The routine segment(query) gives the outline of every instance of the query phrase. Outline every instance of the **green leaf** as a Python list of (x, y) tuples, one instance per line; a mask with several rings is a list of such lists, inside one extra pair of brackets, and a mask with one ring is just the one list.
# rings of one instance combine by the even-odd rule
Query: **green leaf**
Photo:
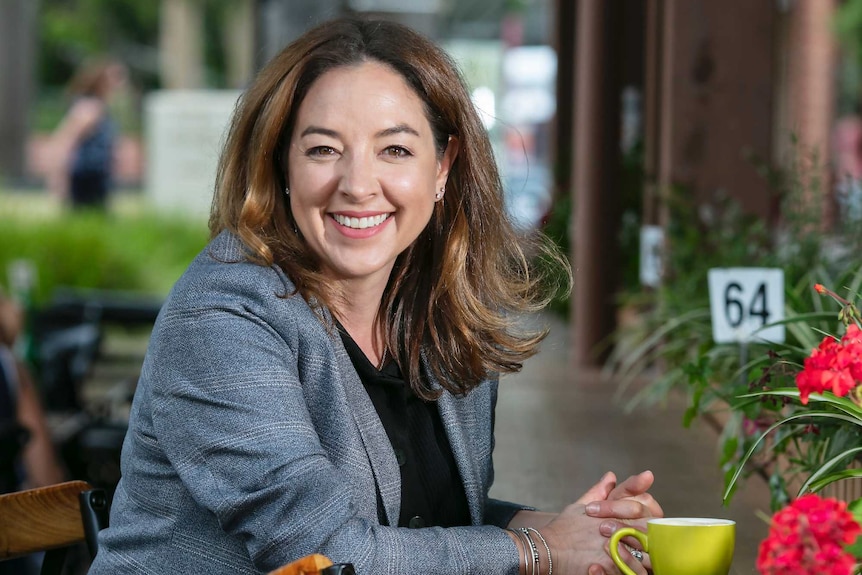
[[(862, 498), (853, 501), (848, 504), (848, 510), (853, 514), (855, 522), (862, 525)], [(851, 544), (845, 546), (845, 550), (850, 553), (855, 557), (862, 557), (862, 534)]]
[(697, 388), (692, 396), (691, 404), (685, 411), (683, 419), (683, 425), (685, 428), (689, 428), (694, 418), (699, 414), (700, 402), (703, 395), (703, 388)]
[[(844, 546), (845, 551), (858, 558), (858, 557), (862, 556), (862, 535), (857, 537), (854, 543)], [(858, 571), (855, 572), (858, 573)]]
[(787, 493), (786, 483), (784, 477), (779, 471), (775, 471), (769, 478), (768, 482), (770, 487), (771, 497), (770, 505), (772, 510), (777, 510), (783, 508), (789, 503), (790, 499)]
[[(835, 407), (847, 414), (860, 420), (860, 424), (862, 424), (862, 409), (851, 400), (841, 397), (836, 396), (830, 392), (821, 393), (812, 393), (809, 397), (809, 404), (824, 404)], [(798, 389), (792, 388), (783, 388), (779, 389), (758, 392), (739, 396), (741, 398), (753, 398), (765, 396), (772, 396), (792, 398), (799, 401), (800, 393)]]
[(731, 483), (732, 480), (735, 480), (733, 468), (729, 468), (724, 474), (724, 483), (726, 487), (725, 494), (723, 500), (723, 505), (727, 508), (729, 506), (733, 495), (736, 491), (736, 487), (735, 483)]
[[(760, 443), (773, 431), (790, 422), (802, 419), (815, 419), (819, 418), (832, 419), (849, 423), (862, 427), (862, 419), (850, 416), (846, 414), (829, 411), (806, 411), (799, 413), (795, 413), (784, 418), (774, 423), (754, 442), (743, 456), (725, 491), (724, 498), (726, 499), (730, 490), (738, 479), (742, 472), (744, 467)], [(763, 392), (770, 394), (774, 394), (771, 392)]]
[(731, 461), (736, 454), (739, 448), (739, 441), (737, 437), (731, 437), (724, 441), (722, 448), (722, 454), (720, 462), (723, 465)]
[(848, 504), (848, 509), (854, 516), (855, 522), (862, 524), (862, 498), (854, 500)]
[(831, 477), (826, 475), (837, 465), (858, 453), (862, 452), (862, 447), (857, 447), (847, 450), (841, 453), (824, 463), (810, 475), (808, 479), (804, 482), (799, 491), (799, 496), (808, 491), (816, 491), (812, 486), (825, 477)]
[(835, 473), (827, 475), (818, 480), (811, 483), (808, 489), (812, 492), (817, 492), (826, 486), (837, 481), (845, 479), (862, 478), (862, 469), (846, 469)]

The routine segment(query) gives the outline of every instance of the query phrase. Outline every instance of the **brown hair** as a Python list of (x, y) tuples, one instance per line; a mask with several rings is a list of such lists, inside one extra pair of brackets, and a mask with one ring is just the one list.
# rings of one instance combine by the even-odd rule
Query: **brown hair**
[[(209, 227), (213, 237), (225, 228), (238, 235), (252, 252), (251, 259), (263, 265), (279, 264), (306, 300), (323, 304), (336, 314), (338, 298), (320, 273), (317, 258), (295, 232), (288, 200), (282, 192), (288, 179), (284, 152), (290, 140), (297, 110), (313, 82), (328, 70), (369, 61), (383, 62), (402, 75), (425, 105), (439, 154), (444, 153), (449, 135), (459, 138), (459, 151), (447, 180), (445, 201), (437, 202), (431, 220), (415, 242), (398, 257), (384, 295), (377, 321), (389, 350), (418, 395), (429, 399), (438, 395), (421, 376), (423, 350), (433, 374), (451, 393), (465, 393), (493, 374), (519, 371), (523, 361), (534, 353), (545, 332), (521, 330), (515, 315), (543, 308), (559, 286), (549, 286), (536, 273), (519, 236), (513, 229), (504, 210), (502, 188), (489, 139), (455, 65), (439, 46), (403, 25), (388, 21), (342, 18), (315, 27), (280, 52), (261, 72), (239, 102), (219, 165)], [(563, 268), (563, 276), (571, 279), (567, 262), (544, 241), (529, 240)]]
[(96, 58), (86, 62), (80, 66), (69, 82), (67, 89), (68, 94), (73, 97), (91, 97), (102, 98), (106, 96), (105, 91), (109, 88), (112, 74), (117, 74), (124, 67), (119, 61), (109, 58)]

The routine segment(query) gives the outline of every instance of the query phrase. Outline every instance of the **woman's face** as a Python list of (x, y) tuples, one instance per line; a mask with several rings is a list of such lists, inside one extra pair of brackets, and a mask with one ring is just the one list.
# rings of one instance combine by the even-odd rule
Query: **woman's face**
[(457, 152), (457, 142), (452, 138), (442, 158), (437, 156), (432, 131), (421, 100), (398, 73), (378, 62), (367, 62), (360, 65), (331, 69), (314, 82), (299, 108), (288, 151), (290, 205), (296, 224), (304, 239), (322, 262), (323, 272), (334, 280), (386, 282), (396, 259), (419, 235), (429, 222), (436, 200), (435, 195), (445, 184), (449, 170)]

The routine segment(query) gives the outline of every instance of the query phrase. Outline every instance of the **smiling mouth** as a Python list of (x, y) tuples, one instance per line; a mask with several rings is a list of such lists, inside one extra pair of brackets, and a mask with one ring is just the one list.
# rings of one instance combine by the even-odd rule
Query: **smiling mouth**
[(353, 229), (364, 229), (378, 226), (388, 219), (391, 214), (387, 213), (369, 217), (362, 217), (360, 218), (344, 216), (339, 214), (332, 214), (333, 219), (343, 226)]

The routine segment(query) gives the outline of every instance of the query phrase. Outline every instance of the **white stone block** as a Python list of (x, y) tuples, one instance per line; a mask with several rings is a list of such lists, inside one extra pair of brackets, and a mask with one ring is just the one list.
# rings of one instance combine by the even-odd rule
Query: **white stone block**
[(207, 218), (212, 200), (217, 164), (235, 106), (241, 92), (234, 90), (196, 90), (192, 91), (157, 91), (149, 94), (144, 103), (146, 150), (145, 191), (150, 201), (158, 209), (178, 211), (193, 216)]

